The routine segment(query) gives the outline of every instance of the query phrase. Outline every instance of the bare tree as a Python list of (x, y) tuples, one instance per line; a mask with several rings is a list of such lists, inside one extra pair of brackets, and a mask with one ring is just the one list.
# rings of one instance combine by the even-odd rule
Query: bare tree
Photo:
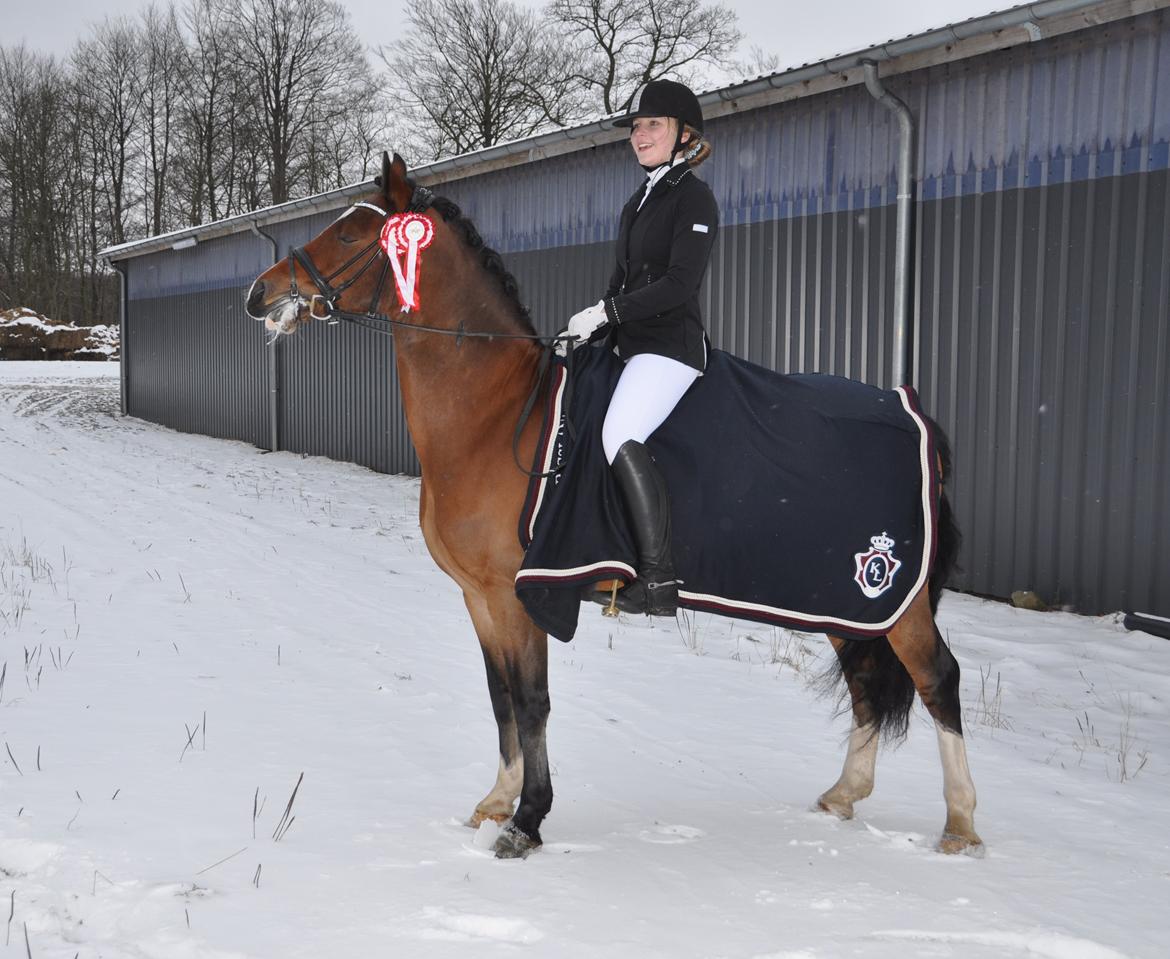
[(97, 265), (96, 250), (109, 241), (106, 212), (97, 206), (105, 169), (88, 135), (79, 88), (66, 65), (21, 47), (0, 50), (0, 307), (27, 306), (49, 316), (87, 324), (100, 321), (112, 308), (111, 287)]
[(377, 158), (377, 144), (384, 142), (383, 103), (378, 92), (368, 88), (360, 88), (351, 91), (339, 92), (333, 96), (343, 98), (342, 110), (337, 114), (335, 105), (330, 99), (324, 112), (336, 113), (332, 122), (317, 114), (310, 116), (309, 121), (315, 132), (298, 164), (304, 167), (306, 188), (310, 194), (332, 189), (370, 177), (371, 162)]
[(126, 239), (128, 209), (134, 204), (128, 175), (138, 156), (140, 138), (136, 136), (143, 108), (142, 41), (138, 31), (128, 20), (108, 20), (96, 27), (93, 38), (80, 41), (73, 55), (73, 65), (79, 89), (83, 96), (82, 105), (87, 123), (85, 131), (93, 140), (101, 161), (112, 243), (121, 243)]
[(331, 124), (343, 120), (347, 100), (339, 92), (372, 86), (372, 78), (361, 43), (352, 28), (345, 8), (334, 0), (242, 0), (233, 17), (240, 61), (259, 99), (258, 122), (263, 133), (267, 154), (267, 185), (271, 203), (287, 202), (297, 181), (296, 162), (319, 123)]
[(735, 63), (735, 70), (739, 77), (746, 78), (751, 78), (774, 73), (779, 71), (781, 66), (779, 55), (768, 51), (759, 45), (753, 44), (750, 48), (747, 57)]
[(704, 68), (725, 69), (735, 64), (732, 58), (741, 38), (735, 13), (721, 4), (704, 4), (702, 0), (554, 0), (546, 9), (546, 16), (558, 25), (575, 51), (576, 66), (572, 78), (590, 90), (596, 106), (608, 114), (627, 108), (640, 85), (664, 77), (695, 83)]
[(235, 49), (231, 13), (238, 5), (229, 0), (187, 0), (181, 19), (187, 38), (189, 68), (183, 91), (180, 134), (182, 143), (177, 161), (182, 169), (184, 219), (191, 225), (220, 218), (229, 204), (225, 184), (230, 180), (235, 161), (232, 132), (244, 106), (237, 95), (245, 89)]
[(4, 306), (31, 306), (51, 315), (64, 311), (67, 293), (61, 282), (66, 248), (68, 206), (58, 204), (64, 189), (60, 155), (65, 144), (61, 117), (68, 100), (68, 82), (56, 62), (19, 46), (10, 51), (0, 48), (0, 257), (0, 303)]
[(189, 64), (186, 45), (181, 35), (173, 6), (161, 10), (152, 4), (143, 11), (141, 22), (142, 38), (143, 89), (142, 118), (146, 167), (143, 197), (146, 207), (147, 227), (151, 233), (158, 234), (164, 230), (164, 209), (168, 199), (168, 174), (171, 162), (181, 91), (188, 78)]
[(379, 51), (390, 71), (398, 108), (414, 119), (415, 148), (430, 158), (492, 146), (501, 141), (526, 137), (546, 126), (562, 126), (577, 120), (583, 111), (578, 83), (570, 75), (566, 50), (531, 11), (523, 10), (510, 0), (419, 0), (409, 8), (407, 32), (398, 42)]

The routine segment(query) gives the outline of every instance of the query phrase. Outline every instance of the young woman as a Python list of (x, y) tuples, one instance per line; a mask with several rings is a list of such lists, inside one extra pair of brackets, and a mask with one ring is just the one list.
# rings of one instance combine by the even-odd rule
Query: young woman
[(664, 421), (706, 366), (708, 345), (697, 298), (718, 227), (718, 209), (709, 186), (690, 172), (712, 152), (703, 135), (703, 115), (696, 96), (684, 84), (662, 79), (642, 86), (628, 113), (615, 121), (615, 126), (630, 127), (630, 145), (647, 178), (623, 207), (616, 247), (616, 266), (603, 300), (571, 317), (567, 332), (586, 340), (603, 331), (609, 332), (618, 354), (626, 364), (607, 410), (602, 432), (604, 450), (624, 497), (638, 551), (638, 579), (619, 593), (618, 606), (626, 611), (672, 616), (677, 610), (678, 584), (671, 554), (670, 507), (667, 487), (644, 443)]

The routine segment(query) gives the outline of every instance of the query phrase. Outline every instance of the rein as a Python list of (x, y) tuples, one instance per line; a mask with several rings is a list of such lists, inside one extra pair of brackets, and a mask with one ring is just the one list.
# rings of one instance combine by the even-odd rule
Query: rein
[[(565, 334), (549, 335), (468, 331), (461, 319), (456, 330), (406, 322), (376, 311), (384, 290), (390, 267), (389, 254), (384, 254), (376, 238), (326, 277), (322, 274), (303, 247), (289, 247), (290, 300), (302, 300), (296, 281), (294, 262), (305, 271), (319, 291), (309, 298), (308, 312), (313, 319), (327, 321), (331, 326), (343, 321), (393, 338), (395, 325), (429, 333), (455, 337), (457, 348), (465, 338), (535, 341), (541, 346), (541, 354), (533, 387), (523, 407), (513, 435), (513, 458), (518, 469), (531, 479), (555, 478), (563, 469), (564, 464), (546, 472), (528, 470), (520, 461), (519, 446), (522, 433), (538, 400), (550, 368), (552, 355), (558, 343), (572, 345), (579, 338)], [(386, 256), (370, 305), (364, 314), (341, 309), (335, 301), (378, 261), (380, 253)], [(416, 186), (407, 212), (423, 213), (431, 204), (435, 196), (428, 188)], [(572, 386), (572, 359), (574, 350), (570, 348), (565, 352), (567, 381), (565, 391), (566, 428), (571, 439), (575, 439), (575, 431), (567, 415)], [(352, 276), (335, 287), (331, 283), (364, 258), (366, 259)], [(361, 201), (352, 206), (373, 210), (387, 220), (390, 214), (370, 202)], [(547, 431), (549, 414), (547, 406), (542, 416), (540, 435)], [(323, 312), (317, 312), (318, 303), (323, 304)]]

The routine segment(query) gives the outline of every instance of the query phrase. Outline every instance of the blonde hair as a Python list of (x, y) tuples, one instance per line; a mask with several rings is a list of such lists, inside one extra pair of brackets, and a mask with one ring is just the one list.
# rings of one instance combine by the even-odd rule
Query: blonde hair
[(684, 146), (684, 154), (687, 164), (692, 168), (697, 167), (707, 159), (712, 154), (712, 145), (701, 133), (688, 124), (684, 124), (684, 132), (690, 133), (690, 138)]

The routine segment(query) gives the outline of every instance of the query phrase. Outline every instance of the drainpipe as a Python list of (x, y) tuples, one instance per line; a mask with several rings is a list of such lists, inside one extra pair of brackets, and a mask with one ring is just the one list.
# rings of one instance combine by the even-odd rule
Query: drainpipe
[[(268, 360), (269, 401), (268, 405), (269, 421), (270, 451), (274, 452), (280, 450), (279, 421), (279, 389), (277, 351), (281, 338), (277, 338), (267, 350)], [(273, 264), (280, 261), (277, 242), (273, 237), (259, 228), (257, 223), (254, 219), (249, 225), (251, 232), (259, 238), (264, 239), (270, 244)]]
[(896, 96), (884, 88), (879, 79), (876, 61), (866, 60), (863, 64), (866, 87), (870, 94), (897, 117), (899, 128), (899, 144), (897, 170), (897, 207), (894, 272), (894, 337), (892, 363), (892, 387), (908, 383), (912, 376), (911, 328), (912, 324), (911, 280), (911, 247), (913, 223), (913, 165), (915, 128), (912, 115), (908, 107)]
[(122, 416), (128, 415), (127, 402), (128, 361), (127, 338), (127, 303), (128, 281), (125, 264), (107, 260), (106, 264), (114, 270), (119, 276), (119, 325), (120, 405)]

